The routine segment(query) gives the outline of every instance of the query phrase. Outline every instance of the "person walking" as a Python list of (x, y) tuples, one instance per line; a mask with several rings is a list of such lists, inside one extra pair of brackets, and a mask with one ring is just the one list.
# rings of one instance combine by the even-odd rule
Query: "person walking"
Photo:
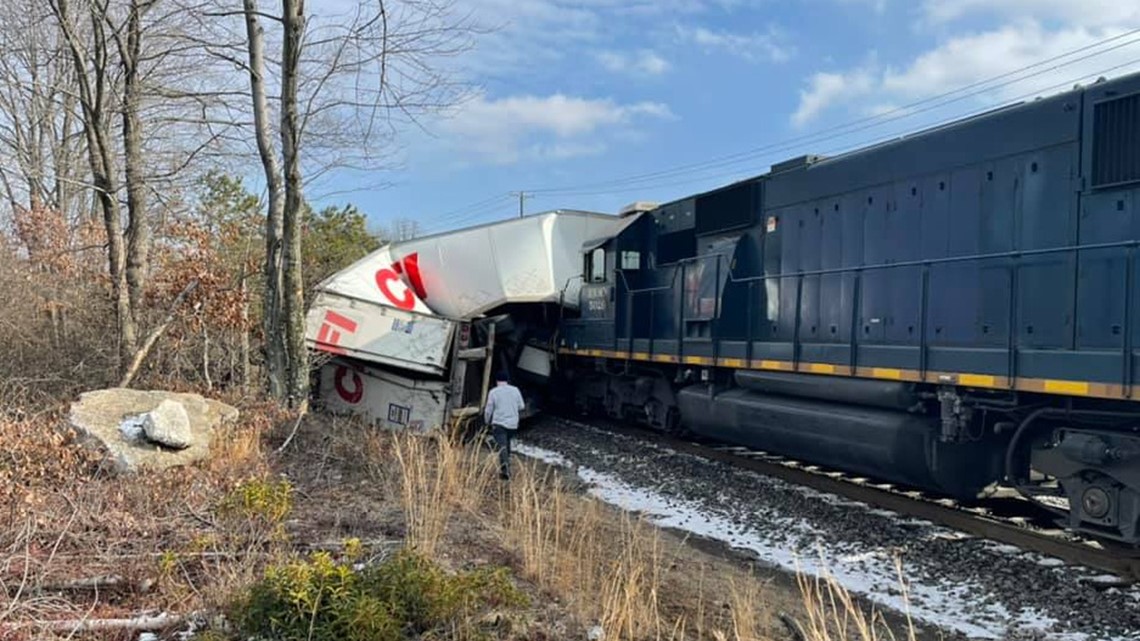
[(499, 449), (500, 471), (500, 479), (509, 480), (510, 439), (518, 427), (520, 413), (526, 405), (518, 388), (510, 384), (507, 371), (500, 371), (496, 378), (496, 386), (488, 394), (484, 412), (485, 423), (491, 425), (494, 439)]

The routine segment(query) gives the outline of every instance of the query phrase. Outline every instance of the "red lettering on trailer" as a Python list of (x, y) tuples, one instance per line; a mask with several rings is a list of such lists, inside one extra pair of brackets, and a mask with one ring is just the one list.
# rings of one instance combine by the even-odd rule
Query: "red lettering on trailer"
[(375, 279), (378, 287), (383, 295), (398, 308), (406, 310), (412, 310), (415, 306), (415, 299), (411, 290), (405, 288), (402, 293), (402, 296), (398, 297), (393, 293), (391, 286), (391, 282), (401, 282), (397, 273), (393, 268), (384, 268), (376, 272)]
[[(385, 297), (398, 308), (406, 310), (414, 310), (416, 297), (424, 301), (428, 297), (418, 265), (418, 253), (414, 253), (399, 261), (394, 262), (388, 267), (379, 269), (375, 275), (376, 284)], [(401, 295), (397, 296), (392, 287), (392, 282), (397, 281), (407, 286), (399, 276), (406, 276), (411, 289), (404, 289)]]
[[(363, 383), (362, 379), (358, 373), (343, 365), (339, 365), (335, 373), (334, 380), (334, 385), (339, 396), (346, 402), (350, 404), (356, 404), (360, 402), (363, 396)], [(345, 386), (344, 381), (347, 374), (351, 374), (352, 384), (351, 390)]]
[(318, 331), (317, 340), (317, 348), (331, 353), (342, 355), (346, 353), (339, 345), (342, 337), (342, 332), (349, 334), (355, 333), (358, 326), (356, 322), (330, 309), (326, 314), (323, 322)]
[(413, 290), (420, 299), (426, 301), (428, 296), (422, 280), (418, 265), (418, 253), (413, 253), (402, 260), (404, 270)]

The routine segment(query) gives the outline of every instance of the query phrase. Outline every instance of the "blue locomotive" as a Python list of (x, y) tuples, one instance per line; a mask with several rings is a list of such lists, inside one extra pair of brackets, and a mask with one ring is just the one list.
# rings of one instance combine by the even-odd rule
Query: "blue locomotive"
[(1140, 210), (1140, 76), (1129, 76), (987, 113), (837, 157), (806, 156), (776, 165), (764, 175), (626, 216), (616, 234), (584, 245), (580, 315), (560, 322), (558, 371), (577, 406), (668, 431), (685, 430), (905, 486), (961, 498), (978, 497), (996, 486), (1011, 487), (1043, 508), (1057, 512), (1072, 529), (1135, 544), (1140, 542), (1140, 391), (1137, 381)]

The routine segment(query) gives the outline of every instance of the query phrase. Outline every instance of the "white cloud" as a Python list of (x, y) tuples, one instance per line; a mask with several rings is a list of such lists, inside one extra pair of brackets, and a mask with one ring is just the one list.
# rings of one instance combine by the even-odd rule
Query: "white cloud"
[(635, 52), (603, 51), (596, 56), (599, 62), (603, 67), (612, 72), (641, 76), (656, 76), (661, 75), (668, 71), (670, 67), (669, 62), (652, 50), (640, 50)]
[(1035, 20), (1020, 20), (995, 29), (954, 37), (923, 53), (903, 67), (885, 66), (872, 62), (843, 71), (817, 73), (808, 80), (792, 119), (793, 125), (804, 126), (831, 108), (841, 107), (864, 114), (881, 113), (890, 106), (930, 97), (1006, 74), (1011, 75), (963, 93), (978, 93), (955, 104), (958, 113), (987, 104), (1015, 99), (1037, 92), (1055, 93), (1073, 82), (1105, 72), (1110, 76), (1118, 76), (1140, 67), (1136, 62), (1140, 43), (1126, 44), (1135, 38), (1128, 37), (1022, 71), (1018, 70), (1124, 33), (1125, 28), (1070, 26), (1052, 30)]
[(799, 106), (792, 116), (792, 123), (797, 126), (803, 126), (814, 119), (830, 106), (846, 97), (865, 94), (870, 90), (874, 83), (871, 73), (865, 69), (859, 69), (846, 73), (831, 73), (823, 72), (817, 73), (809, 79), (807, 88), (801, 91)]
[(923, 15), (932, 23), (944, 23), (978, 15), (986, 15), (1017, 19), (1057, 20), (1071, 26), (1107, 26), (1140, 21), (1140, 3), (1130, 0), (925, 0), (922, 6)]
[(663, 103), (647, 102), (619, 104), (609, 99), (593, 99), (555, 94), (545, 97), (526, 95), (494, 99), (481, 96), (468, 103), (452, 118), (443, 122), (441, 126), (464, 152), (475, 154), (496, 163), (507, 164), (517, 162), (525, 158), (559, 159), (601, 153), (606, 148), (599, 136), (604, 133), (611, 134), (646, 119), (672, 118), (672, 112)]
[(600, 49), (616, 49), (626, 42), (642, 39), (650, 32), (668, 32), (671, 22), (680, 16), (691, 17), (718, 11), (730, 12), (757, 0), (468, 0), (464, 7), (478, 22), (494, 30), (479, 38), (474, 56), (468, 56), (469, 65), (481, 71), (501, 72), (506, 68), (533, 69), (536, 63), (548, 64), (570, 60)]
[(772, 27), (763, 33), (755, 32), (747, 34), (713, 30), (703, 27), (691, 28), (677, 25), (677, 34), (682, 41), (698, 46), (706, 52), (717, 51), (734, 55), (751, 61), (760, 60), (776, 63), (785, 62), (792, 57), (794, 50), (780, 31)]

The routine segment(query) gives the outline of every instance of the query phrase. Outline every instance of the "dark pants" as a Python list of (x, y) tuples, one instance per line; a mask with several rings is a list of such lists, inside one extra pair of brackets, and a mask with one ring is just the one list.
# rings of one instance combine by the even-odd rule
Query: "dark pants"
[(497, 424), (492, 426), (492, 431), (493, 437), (499, 449), (500, 473), (504, 477), (509, 475), (510, 443), (513, 431)]

